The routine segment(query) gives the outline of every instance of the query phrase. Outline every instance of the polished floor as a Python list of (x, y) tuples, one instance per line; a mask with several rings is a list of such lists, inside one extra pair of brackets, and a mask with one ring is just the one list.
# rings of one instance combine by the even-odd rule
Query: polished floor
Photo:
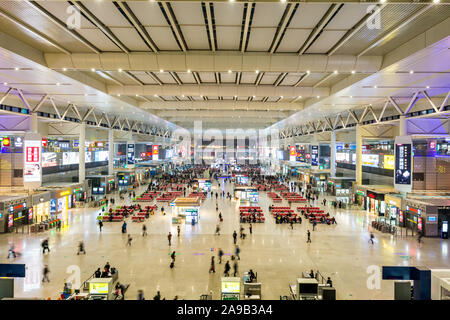
[[(176, 225), (172, 225), (170, 211), (166, 205), (168, 214), (164, 216), (159, 212), (147, 221), (148, 237), (141, 236), (142, 224), (129, 221), (128, 233), (133, 237), (132, 246), (126, 246), (126, 235), (121, 234), (121, 223), (105, 223), (101, 233), (95, 221), (100, 209), (87, 208), (70, 210), (70, 225), (59, 232), (54, 230), (37, 234), (0, 234), (0, 263), (12, 263), (13, 259), (5, 259), (11, 242), (22, 255), (14, 259), (14, 263), (25, 263), (27, 267), (27, 278), (15, 280), (15, 297), (57, 298), (62, 290), (65, 281), (78, 266), (81, 271), (81, 283), (99, 267), (103, 267), (107, 261), (119, 270), (119, 281), (130, 285), (125, 299), (137, 299), (137, 290), (142, 289), (147, 299), (152, 299), (158, 289), (166, 299), (173, 299), (176, 295), (181, 299), (199, 299), (200, 295), (213, 291), (213, 299), (220, 299), (220, 279), (223, 273), (223, 265), (216, 263), (216, 273), (209, 273), (211, 256), (215, 255), (217, 260), (217, 248), (223, 248), (227, 261), (234, 252), (232, 234), (235, 229), (239, 233), (238, 203), (218, 197), (219, 210), (225, 219), (221, 224), (221, 236), (214, 234), (218, 220), (215, 208), (215, 199), (208, 198), (200, 208), (200, 221), (196, 226), (181, 224), (181, 237), (176, 237)], [(337, 225), (318, 225), (313, 233), (310, 223), (296, 224), (292, 231), (287, 223), (279, 225), (268, 215), (267, 208), (271, 202), (263, 191), (260, 195), (260, 204), (266, 216), (266, 223), (253, 225), (253, 234), (249, 236), (248, 225), (244, 224), (248, 237), (238, 241), (241, 251), (239, 266), (240, 275), (251, 268), (258, 273), (258, 279), (262, 284), (262, 299), (278, 299), (284, 295), (289, 295), (289, 284), (294, 283), (301, 273), (313, 269), (326, 277), (330, 276), (337, 291), (337, 299), (393, 299), (393, 282), (382, 280), (379, 288), (366, 285), (370, 281), (368, 270), (371, 266), (396, 265), (426, 266), (430, 268), (447, 268), (450, 261), (448, 254), (448, 240), (426, 238), (420, 246), (413, 237), (396, 237), (375, 231), (375, 244), (369, 244), (369, 222), (372, 217), (360, 210), (337, 210), (326, 208), (337, 220)], [(50, 268), (50, 283), (41, 283), (42, 270), (46, 263)], [(50, 240), (50, 254), (42, 254), (40, 244), (47, 236)], [(85, 241), (87, 255), (76, 255), (79, 240)], [(176, 253), (175, 269), (170, 269), (170, 254), (174, 249)], [(312, 233), (312, 243), (306, 244), (306, 232), (309, 228)], [(172, 247), (168, 245), (167, 235), (170, 230), (173, 234)], [(213, 184), (213, 191), (221, 190), (220, 186)], [(232, 187), (229, 183), (225, 189), (231, 192)]]

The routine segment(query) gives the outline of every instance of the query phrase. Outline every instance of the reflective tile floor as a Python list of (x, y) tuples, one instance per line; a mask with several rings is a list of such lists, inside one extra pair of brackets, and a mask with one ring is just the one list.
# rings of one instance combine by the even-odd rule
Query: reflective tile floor
[[(181, 237), (176, 237), (176, 226), (171, 223), (170, 209), (166, 206), (167, 215), (163, 216), (159, 212), (147, 221), (148, 237), (141, 236), (142, 223), (128, 221), (128, 231), (133, 237), (132, 246), (126, 246), (126, 235), (121, 233), (121, 223), (105, 223), (101, 234), (95, 221), (100, 209), (87, 208), (70, 210), (70, 225), (60, 231), (51, 230), (43, 233), (27, 235), (20, 234), (0, 234), (0, 263), (12, 263), (13, 259), (5, 259), (11, 242), (22, 255), (14, 260), (15, 263), (25, 263), (27, 267), (27, 278), (15, 280), (15, 296), (22, 297), (57, 298), (62, 290), (64, 282), (79, 266), (81, 283), (85, 280), (99, 267), (103, 268), (107, 261), (119, 270), (119, 281), (130, 285), (125, 299), (136, 299), (138, 290), (143, 289), (146, 299), (152, 299), (158, 289), (166, 299), (173, 299), (176, 294), (181, 299), (199, 299), (200, 295), (212, 291), (214, 300), (220, 298), (220, 279), (223, 273), (223, 265), (216, 264), (216, 274), (208, 272), (212, 255), (217, 256), (217, 248), (223, 248), (227, 261), (234, 252), (232, 234), (235, 229), (239, 234), (238, 203), (218, 197), (218, 204), (224, 218), (220, 236), (214, 234), (218, 220), (215, 208), (215, 199), (208, 198), (200, 208), (200, 222), (195, 226), (181, 224)], [(289, 295), (289, 284), (294, 283), (301, 273), (313, 269), (326, 277), (330, 276), (337, 291), (337, 299), (393, 299), (393, 282), (380, 280), (380, 288), (376, 287), (376, 279), (366, 272), (371, 266), (396, 265), (418, 265), (433, 268), (448, 268), (450, 260), (448, 254), (448, 240), (424, 238), (424, 243), (419, 245), (413, 237), (395, 237), (375, 231), (375, 244), (369, 244), (369, 216), (361, 210), (337, 210), (326, 208), (337, 220), (337, 225), (318, 225), (314, 233), (309, 222), (294, 225), (294, 231), (286, 224), (275, 224), (274, 218), (268, 215), (267, 209), (271, 202), (263, 191), (260, 195), (260, 204), (266, 216), (266, 223), (253, 225), (253, 234), (249, 236), (248, 225), (244, 224), (247, 239), (237, 241), (241, 249), (241, 259), (239, 263), (239, 275), (251, 268), (258, 273), (258, 279), (262, 284), (262, 299), (278, 299), (283, 295)], [(41, 283), (42, 269), (46, 263), (50, 268), (50, 283)], [(50, 254), (42, 254), (40, 244), (47, 236), (50, 240)], [(87, 255), (77, 255), (77, 246), (80, 239), (85, 242)], [(170, 252), (176, 251), (175, 269), (170, 269)], [(312, 243), (306, 244), (306, 232), (309, 228), (312, 233)], [(167, 235), (170, 230), (173, 234), (172, 247), (168, 245)], [(223, 188), (213, 183), (213, 192)], [(231, 192), (233, 187), (229, 183), (225, 190)]]

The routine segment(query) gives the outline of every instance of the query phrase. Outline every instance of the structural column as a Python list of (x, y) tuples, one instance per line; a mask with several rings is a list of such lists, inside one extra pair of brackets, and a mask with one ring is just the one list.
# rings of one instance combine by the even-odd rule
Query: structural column
[(80, 123), (79, 142), (79, 183), (81, 183), (85, 181), (85, 149), (86, 151), (85, 142), (86, 130), (86, 126), (85, 122)]
[(36, 112), (32, 112), (34, 113), (31, 113), (30, 122), (30, 132), (34, 133), (38, 133), (38, 114)]
[(400, 116), (399, 127), (399, 136), (406, 136), (407, 134), (407, 123), (406, 116), (402, 115)]
[(355, 178), (357, 186), (358, 185), (362, 185), (362, 140), (361, 127), (358, 123), (358, 125), (356, 125), (356, 166), (355, 170), (356, 174)]
[(114, 175), (114, 133), (113, 129), (109, 129), (108, 132), (108, 144), (109, 148), (108, 165), (108, 174), (110, 175)]
[(336, 175), (336, 131), (333, 130), (331, 133), (330, 152), (330, 173), (331, 177), (335, 177)]

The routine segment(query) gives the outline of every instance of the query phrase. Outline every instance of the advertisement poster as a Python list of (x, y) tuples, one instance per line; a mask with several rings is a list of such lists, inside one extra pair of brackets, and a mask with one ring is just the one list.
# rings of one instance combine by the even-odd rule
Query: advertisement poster
[(379, 155), (373, 154), (362, 154), (362, 165), (365, 166), (374, 167), (378, 167), (379, 165)]
[(393, 155), (384, 155), (384, 169), (388, 169), (393, 170), (395, 169), (395, 156)]
[(62, 165), (66, 165), (77, 164), (79, 160), (78, 152), (63, 152), (63, 154)]
[(412, 189), (412, 140), (410, 136), (400, 136), (395, 138), (395, 166), (394, 183), (395, 189), (399, 191), (410, 192)]
[(315, 145), (314, 145), (312, 146), (311, 147), (311, 166), (318, 166), (319, 158), (319, 146)]
[(290, 161), (294, 161), (295, 163), (296, 159), (296, 150), (295, 146), (290, 146)]
[(42, 153), (42, 167), (50, 167), (57, 166), (57, 154), (53, 152), (48, 152), (50, 153)]
[(109, 156), (108, 151), (96, 151), (95, 154), (95, 162), (109, 161), (108, 160)]
[(132, 165), (135, 163), (135, 145), (133, 144), (127, 144), (127, 164)]
[(34, 140), (26, 140), (24, 146), (25, 144), (24, 161), (24, 182), (37, 182), (41, 181), (41, 141)]
[(157, 145), (153, 145), (152, 147), (153, 157), (152, 159), (154, 160), (158, 160), (159, 158), (159, 146)]

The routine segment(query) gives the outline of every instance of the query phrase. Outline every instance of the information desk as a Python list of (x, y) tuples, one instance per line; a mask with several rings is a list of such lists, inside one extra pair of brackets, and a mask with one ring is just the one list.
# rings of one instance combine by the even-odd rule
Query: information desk
[(111, 300), (113, 299), (114, 287), (114, 279), (112, 278), (94, 278), (92, 279), (87, 281), (87, 282), (89, 289), (90, 298), (93, 299)]
[(198, 222), (199, 218), (199, 210), (201, 201), (199, 197), (181, 198), (177, 198), (173, 201), (172, 212), (172, 223), (177, 224), (181, 223), (183, 218), (187, 224), (188, 223), (194, 224)]

